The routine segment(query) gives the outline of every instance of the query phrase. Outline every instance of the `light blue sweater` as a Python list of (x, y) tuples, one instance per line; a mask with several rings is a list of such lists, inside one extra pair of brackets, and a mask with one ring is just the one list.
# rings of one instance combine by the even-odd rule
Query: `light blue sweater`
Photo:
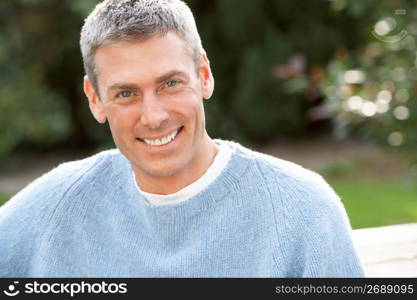
[(219, 177), (204, 190), (186, 201), (177, 204), (158, 206), (150, 205), (136, 189), (129, 161), (117, 150), (105, 151), (83, 160), (63, 164), (35, 181), (0, 208), (0, 277), (359, 277), (364, 276), (362, 266), (351, 242), (349, 221), (338, 197), (320, 176), (295, 164), (252, 151), (232, 142), (225, 142), (235, 150), (228, 164)]

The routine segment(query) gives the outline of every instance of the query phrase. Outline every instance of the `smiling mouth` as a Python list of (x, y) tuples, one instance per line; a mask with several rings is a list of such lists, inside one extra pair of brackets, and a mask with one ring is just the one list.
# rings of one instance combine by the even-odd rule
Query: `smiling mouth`
[(168, 144), (174, 140), (178, 134), (183, 128), (185, 126), (181, 126), (181, 127), (177, 129), (168, 135), (159, 139), (147, 139), (135, 138), (138, 140), (148, 145), (153, 146), (162, 146)]

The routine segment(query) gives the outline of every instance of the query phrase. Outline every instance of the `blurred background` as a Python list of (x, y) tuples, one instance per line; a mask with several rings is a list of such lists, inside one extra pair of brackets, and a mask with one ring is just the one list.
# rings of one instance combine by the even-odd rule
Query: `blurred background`
[[(204, 46), (210, 59), (216, 82), (214, 98), (205, 103), (208, 132), (212, 137), (235, 140), (254, 149), (296, 162), (323, 175), (340, 196), (348, 212), (353, 228), (359, 228), (417, 222), (417, 6), (415, 1), (339, 0), (257, 0), (187, 0), (195, 15)], [(79, 46), (79, 33), (83, 20), (99, 0), (8, 0), (0, 3), (0, 205), (35, 178), (64, 161), (82, 158), (101, 150), (114, 147), (108, 128), (95, 122), (90, 113), (82, 89), (83, 70)]]

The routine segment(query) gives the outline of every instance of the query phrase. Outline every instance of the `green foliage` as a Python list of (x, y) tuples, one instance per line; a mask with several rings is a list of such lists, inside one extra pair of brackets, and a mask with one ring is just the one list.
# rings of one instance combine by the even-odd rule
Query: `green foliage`
[[(346, 2), (340, 9), (345, 10), (358, 10), (354, 17), (360, 20), (368, 19), (368, 23), (361, 32), (368, 34), (366, 38), (359, 46), (350, 48), (341, 48), (327, 66), (326, 74), (320, 84), (321, 93), (326, 97), (325, 107), (335, 122), (335, 133), (341, 137), (354, 133), (359, 135), (369, 140), (374, 140), (389, 145), (415, 148), (417, 141), (417, 58), (416, 54), (417, 16), (417, 10), (414, 1), (363, 1), (355, 0)], [(337, 0), (336, 3), (345, 1)]]
[(80, 26), (87, 11), (81, 12), (81, 8), (90, 9), (93, 1), (58, 1), (36, 0), (0, 1), (0, 67), (2, 71), (0, 75), (0, 157), (4, 157), (13, 150), (16, 146), (24, 144), (45, 148), (67, 141), (72, 138), (91, 139), (84, 134), (86, 128), (91, 126), (93, 120), (83, 118), (87, 109), (82, 94), (82, 67), (80, 59), (78, 42)]
[[(204, 1), (190, 1), (191, 7), (195, 11), (199, 28), (203, 38), (203, 42), (211, 61), (216, 81), (216, 88), (213, 101), (206, 105), (209, 132), (232, 139), (245, 139), (254, 142), (264, 142), (275, 136), (301, 133), (308, 129), (309, 121), (305, 113), (309, 105), (306, 98), (304, 89), (308, 86), (307, 70), (309, 65), (322, 64), (330, 59), (337, 45), (349, 42), (349, 34), (340, 34), (351, 20), (347, 15), (342, 21), (334, 16), (328, 2), (290, 1), (272, 1), (230, 0), (228, 1), (209, 1), (210, 4), (203, 5)], [(292, 66), (291, 60), (297, 54), (299, 58), (297, 67)], [(290, 82), (287, 78), (294, 78)]]

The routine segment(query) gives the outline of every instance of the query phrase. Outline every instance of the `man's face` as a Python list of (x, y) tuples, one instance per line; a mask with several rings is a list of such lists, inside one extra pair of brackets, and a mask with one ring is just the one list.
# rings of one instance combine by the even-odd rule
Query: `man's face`
[(95, 62), (98, 73), (98, 83), (100, 94), (100, 100), (91, 86), (89, 79), (85, 78), (85, 91), (89, 99), (90, 107), (96, 119), (102, 123), (108, 120), (114, 141), (118, 148), (130, 161), (137, 177), (146, 181), (153, 178), (167, 178), (179, 175), (184, 177), (191, 176), (193, 172), (199, 172), (200, 164), (205, 161), (209, 140), (205, 128), (205, 120), (202, 99), (211, 97), (213, 89), (213, 80), (206, 56), (202, 55), (201, 64), (197, 72), (192, 58), (186, 49), (184, 41), (175, 33), (170, 32), (164, 36), (157, 36), (141, 42), (118, 42), (100, 47), (96, 53)]

